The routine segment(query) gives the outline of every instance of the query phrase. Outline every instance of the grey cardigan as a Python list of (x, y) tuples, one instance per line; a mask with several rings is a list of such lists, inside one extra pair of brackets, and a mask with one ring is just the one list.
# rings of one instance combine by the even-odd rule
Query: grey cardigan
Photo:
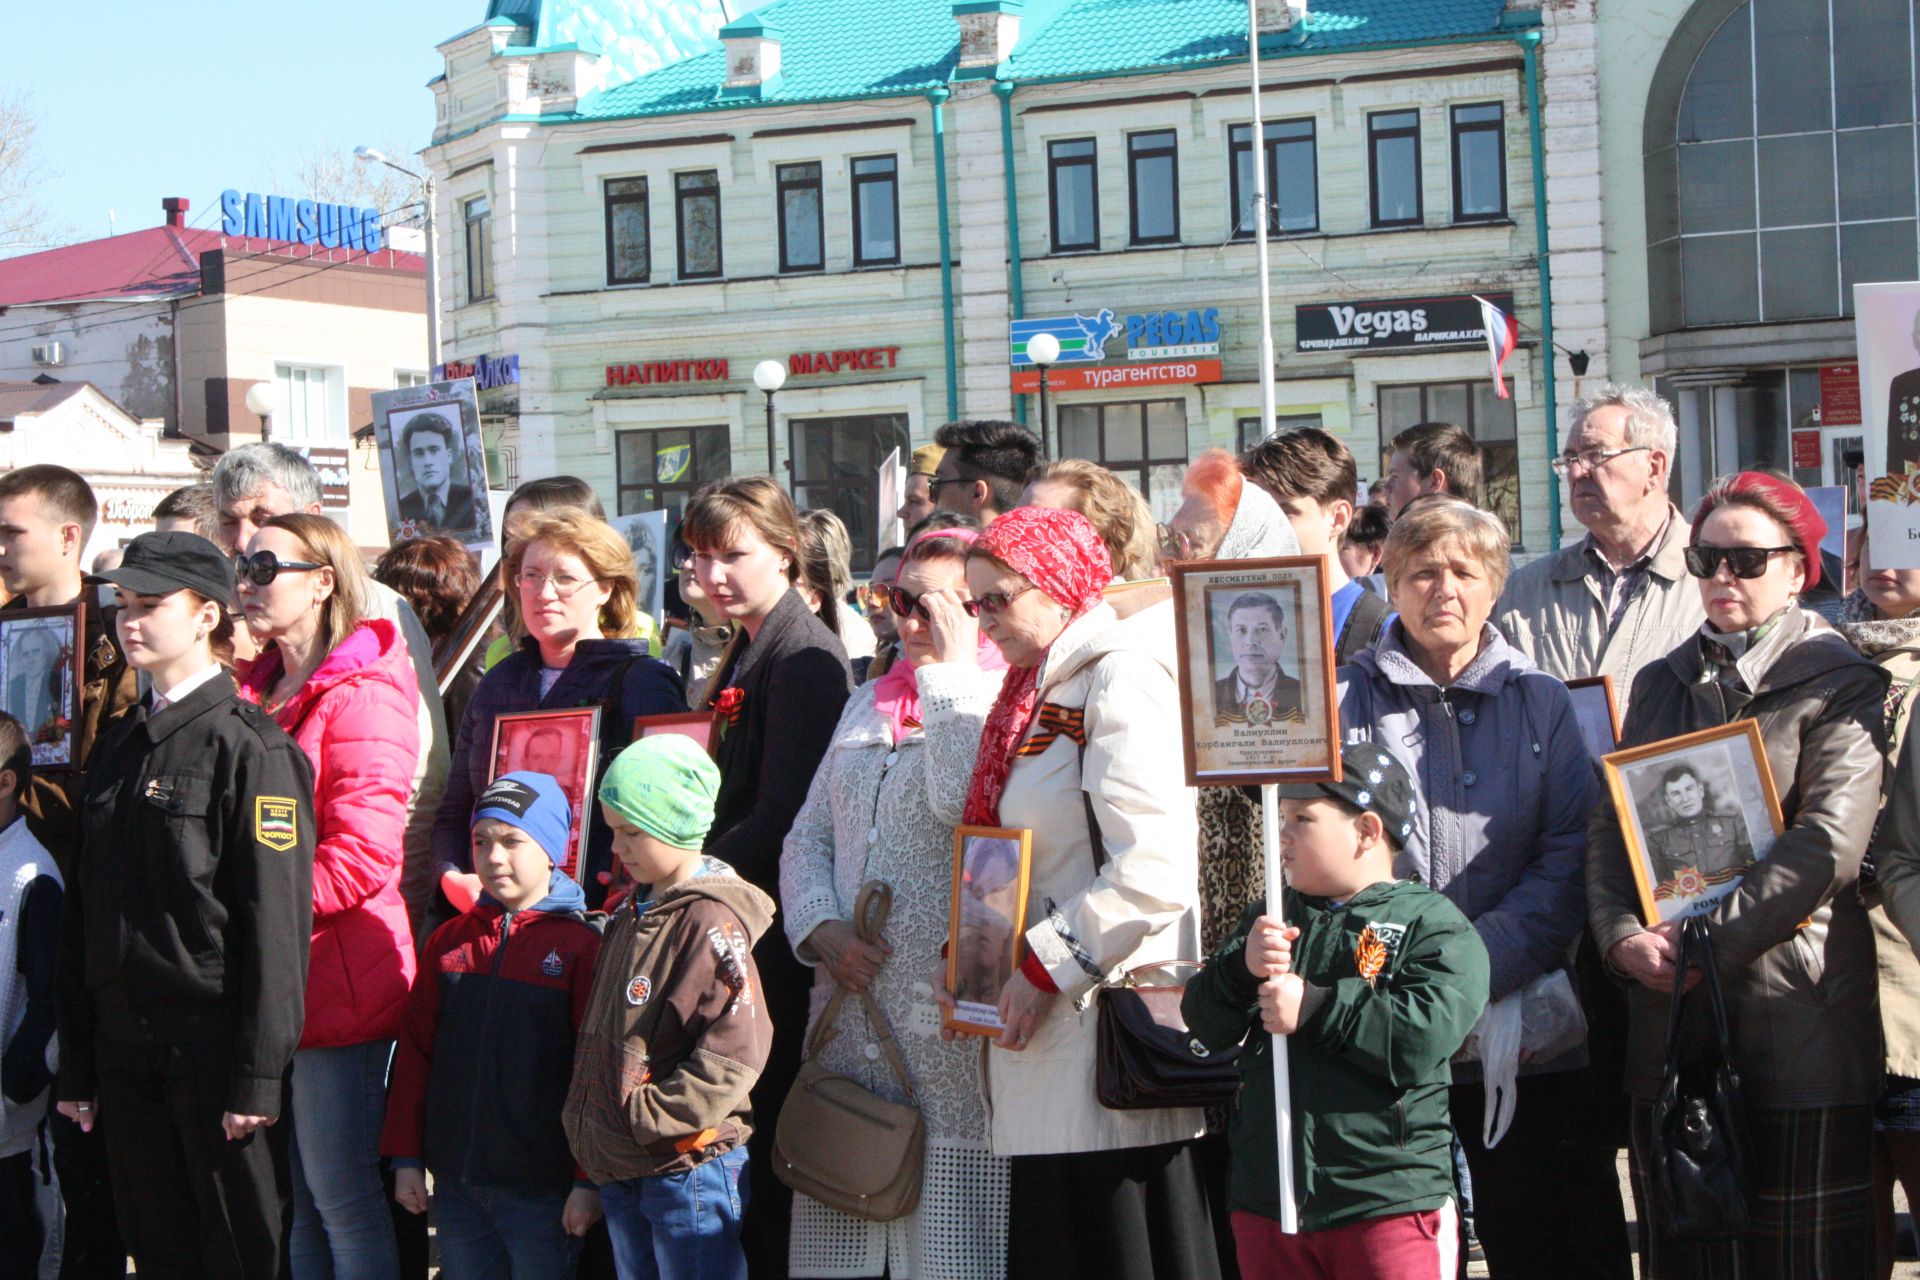
[(1375, 647), (1337, 671), (1341, 721), (1346, 741), (1371, 741), (1388, 750), (1411, 771), (1421, 795), (1415, 828), (1397, 863), (1397, 874), (1421, 881), (1446, 896), (1475, 926), (1490, 955), (1492, 999), (1499, 999), (1560, 965), (1586, 918), (1585, 873), (1587, 826), (1600, 792), (1594, 766), (1581, 737), (1566, 688), (1509, 645), (1490, 624), (1484, 628), (1482, 650), (1450, 687), (1441, 688), (1420, 668), (1406, 650), (1403, 622), (1396, 617)]

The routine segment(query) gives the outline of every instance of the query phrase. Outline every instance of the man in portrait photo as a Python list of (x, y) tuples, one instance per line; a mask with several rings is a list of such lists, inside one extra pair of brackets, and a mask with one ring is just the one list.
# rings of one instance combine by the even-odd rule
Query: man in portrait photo
[(46, 626), (23, 627), (14, 633), (7, 655), (5, 710), (21, 723), (34, 744), (58, 740), (59, 732), (53, 727), (63, 713), (62, 642), (53, 628)]
[(566, 753), (564, 736), (558, 728), (542, 726), (530, 729), (520, 743), (519, 762), (512, 766), (513, 771), (526, 771), (547, 774), (566, 787), (571, 781), (566, 765)]
[(397, 505), (401, 520), (414, 522), (428, 531), (460, 533), (475, 529), (475, 512), (471, 487), (454, 483), (453, 464), (458, 452), (458, 434), (453, 423), (436, 411), (421, 411), (409, 418), (401, 430), (396, 460), (405, 459), (415, 487), (413, 492), (401, 496)]
[(1680, 762), (1662, 772), (1656, 792), (1672, 820), (1668, 824), (1648, 831), (1649, 853), (1659, 878), (1654, 889), (1655, 900), (1695, 895), (1724, 884), (1743, 873), (1753, 862), (1752, 848), (1742, 815), (1718, 813), (1711, 791), (1696, 767)]
[(1215, 653), (1219, 652), (1224, 637), (1235, 667), (1214, 683), (1214, 710), (1216, 725), (1245, 724), (1259, 728), (1278, 720), (1303, 721), (1300, 680), (1284, 671), (1279, 662), (1289, 634), (1284, 609), (1271, 594), (1251, 590), (1235, 597), (1229, 604), (1225, 637), (1216, 634)]

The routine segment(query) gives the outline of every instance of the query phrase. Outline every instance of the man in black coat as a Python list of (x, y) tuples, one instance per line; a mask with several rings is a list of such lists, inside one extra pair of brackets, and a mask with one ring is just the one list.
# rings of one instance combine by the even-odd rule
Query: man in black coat
[(437, 412), (420, 412), (407, 421), (402, 430), (400, 453), (405, 457), (416, 489), (398, 500), (400, 519), (416, 522), (427, 532), (463, 533), (475, 529), (475, 510), (471, 488), (452, 482), (453, 462), (457, 452), (458, 437), (451, 422)]

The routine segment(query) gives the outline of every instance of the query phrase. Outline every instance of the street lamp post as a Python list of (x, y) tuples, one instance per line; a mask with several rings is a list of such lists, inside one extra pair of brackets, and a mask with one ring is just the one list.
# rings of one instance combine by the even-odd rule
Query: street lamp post
[(766, 394), (766, 432), (769, 474), (778, 479), (775, 468), (776, 450), (776, 435), (774, 411), (774, 397), (783, 385), (786, 378), (786, 368), (779, 360), (768, 359), (760, 362), (754, 367), (753, 378), (756, 386)]
[(1027, 357), (1039, 368), (1039, 411), (1043, 456), (1053, 456), (1052, 434), (1048, 414), (1047, 398), (1050, 368), (1060, 357), (1060, 343), (1053, 334), (1042, 332), (1029, 337), (1026, 347)]
[(361, 163), (377, 162), (421, 183), (425, 213), (425, 242), (428, 344), (430, 369), (438, 369), (442, 363), (439, 336), (439, 291), (436, 237), (435, 189), (432, 176), (419, 174), (397, 163), (376, 149), (363, 145), (355, 148), (355, 159)]
[(266, 382), (257, 382), (248, 389), (245, 396), (245, 406), (260, 419), (260, 433), (262, 440), (268, 439), (270, 434), (270, 421), (275, 408), (275, 397), (271, 385)]

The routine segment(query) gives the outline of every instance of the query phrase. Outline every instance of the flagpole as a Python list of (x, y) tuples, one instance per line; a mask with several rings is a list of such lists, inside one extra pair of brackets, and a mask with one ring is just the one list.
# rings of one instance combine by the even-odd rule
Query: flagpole
[[(1275, 370), (1268, 235), (1269, 193), (1260, 80), (1261, 76), (1257, 0), (1248, 0), (1249, 55), (1252, 117), (1250, 154), (1254, 188), (1255, 236), (1260, 321), (1259, 342), (1262, 438), (1272, 435), (1275, 427)], [(1282, 1232), (1290, 1235), (1298, 1232), (1292, 1153), (1293, 1147), (1288, 1042), (1284, 1035), (1271, 1036), (1279, 1206)], [(1262, 787), (1262, 828), (1267, 914), (1280, 919), (1283, 883), (1279, 845), (1279, 803), (1276, 785)]]

